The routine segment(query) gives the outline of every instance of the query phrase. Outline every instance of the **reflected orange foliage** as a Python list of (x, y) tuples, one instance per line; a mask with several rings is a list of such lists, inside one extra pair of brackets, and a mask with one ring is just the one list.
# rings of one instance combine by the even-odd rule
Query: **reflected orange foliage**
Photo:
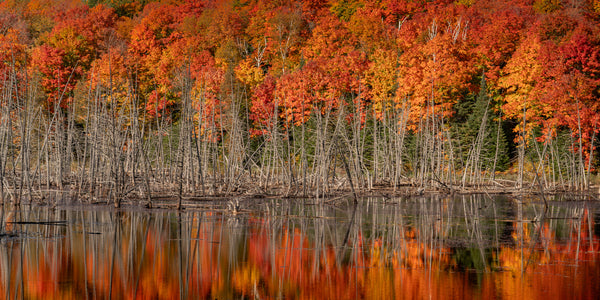
[[(127, 230), (134, 220), (122, 219), (117, 230), (102, 240), (76, 231), (42, 248), (33, 242), (9, 248), (13, 261), (0, 260), (2, 270), (10, 270), (11, 277), (3, 277), (6, 271), (0, 274), (0, 299), (9, 294), (21, 293), (16, 275), (21, 271), (19, 261), (23, 260), (24, 297), (28, 299), (54, 299), (75, 298), (84, 293), (101, 298), (149, 299), (254, 297), (269, 298), (279, 295), (284, 298), (305, 299), (382, 299), (431, 297), (472, 299), (517, 298), (538, 299), (553, 295), (565, 296), (578, 295), (584, 298), (594, 298), (584, 283), (599, 275), (598, 256), (600, 245), (598, 237), (589, 235), (589, 211), (583, 210), (581, 219), (571, 221), (571, 235), (558, 239), (547, 222), (537, 228), (531, 224), (513, 225), (514, 246), (501, 246), (497, 253), (497, 271), (479, 274), (460, 271), (452, 249), (426, 240), (418, 230), (407, 226), (399, 236), (393, 237), (399, 244), (398, 249), (391, 249), (387, 237), (367, 238), (360, 229), (344, 248), (315, 238), (297, 227), (277, 227), (267, 219), (251, 219), (241, 244), (235, 242), (236, 230), (217, 216), (194, 216), (187, 236), (179, 236), (177, 221), (161, 228), (154, 225), (137, 233)], [(569, 285), (562, 282), (564, 275), (573, 279)], [(478, 277), (478, 284), (473, 285), (472, 276)], [(85, 239), (87, 252), (81, 251)], [(582, 260), (586, 263), (576, 267)]]

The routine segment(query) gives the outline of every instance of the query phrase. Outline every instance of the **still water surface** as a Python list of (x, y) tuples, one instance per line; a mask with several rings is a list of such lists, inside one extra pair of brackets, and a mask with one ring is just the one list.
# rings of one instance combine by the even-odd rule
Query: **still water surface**
[(528, 198), (471, 196), (382, 199), (366, 199), (356, 206), (350, 205), (334, 206), (299, 200), (265, 200), (261, 202), (240, 202), (241, 210), (237, 215), (218, 207), (179, 212), (162, 210), (115, 210), (86, 206), (67, 206), (51, 209), (44, 207), (3, 207), (0, 212), (0, 223), (3, 233), (0, 239), (0, 299), (369, 299), (596, 299), (600, 297), (600, 204), (595, 201), (575, 201), (566, 197), (551, 199), (547, 211), (539, 200)]

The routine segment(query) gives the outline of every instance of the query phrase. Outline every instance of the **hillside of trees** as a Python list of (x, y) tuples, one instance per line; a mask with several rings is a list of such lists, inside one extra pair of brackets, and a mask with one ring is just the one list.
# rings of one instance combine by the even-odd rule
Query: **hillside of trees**
[(151, 206), (152, 199), (168, 195), (191, 201), (205, 197), (252, 194), (298, 197), (325, 197), (342, 190), (357, 195), (382, 188), (395, 191), (417, 190), (467, 191), (473, 189), (514, 189), (530, 191), (588, 190), (597, 169), (596, 135), (600, 129), (600, 0), (459, 0), (455, 1), (393, 0), (279, 0), (148, 1), (4, 0), (0, 5), (0, 202), (46, 200), (60, 192), (61, 197), (83, 201), (107, 200), (118, 206), (126, 199), (137, 199)]

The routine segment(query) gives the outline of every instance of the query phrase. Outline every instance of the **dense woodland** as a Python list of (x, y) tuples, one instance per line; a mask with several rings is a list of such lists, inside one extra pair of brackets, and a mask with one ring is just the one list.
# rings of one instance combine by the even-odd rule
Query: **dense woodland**
[(325, 197), (341, 191), (358, 194), (385, 188), (389, 191), (424, 190), (465, 191), (471, 189), (516, 189), (528, 191), (586, 190), (597, 170), (596, 135), (600, 128), (600, 6), (599, 0), (485, 0), (432, 1), (416, 0), (347, 0), (329, 1), (307, 0), (140, 1), (8, 0), (0, 4), (0, 200), (17, 202), (49, 199), (51, 192), (60, 191), (75, 200), (104, 199), (118, 205), (125, 199), (137, 199), (149, 205), (154, 197), (178, 196), (179, 200), (228, 195), (256, 194), (304, 197)]

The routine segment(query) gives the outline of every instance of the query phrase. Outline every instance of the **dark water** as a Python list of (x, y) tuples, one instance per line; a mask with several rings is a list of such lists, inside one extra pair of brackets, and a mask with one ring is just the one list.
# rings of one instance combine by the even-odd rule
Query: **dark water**
[(359, 205), (334, 206), (297, 200), (265, 201), (261, 203), (240, 203), (241, 211), (235, 215), (223, 209), (189, 210), (180, 213), (172, 211), (113, 210), (95, 207), (62, 207), (52, 210), (45, 207), (4, 207), (0, 213), (3, 234), (0, 240), (0, 299), (200, 299), (458, 299), (596, 299), (600, 297), (600, 203), (562, 198), (551, 199), (547, 211), (541, 201), (531, 198), (515, 198), (479, 196), (457, 196), (384, 200), (378, 199), (363, 200)]

